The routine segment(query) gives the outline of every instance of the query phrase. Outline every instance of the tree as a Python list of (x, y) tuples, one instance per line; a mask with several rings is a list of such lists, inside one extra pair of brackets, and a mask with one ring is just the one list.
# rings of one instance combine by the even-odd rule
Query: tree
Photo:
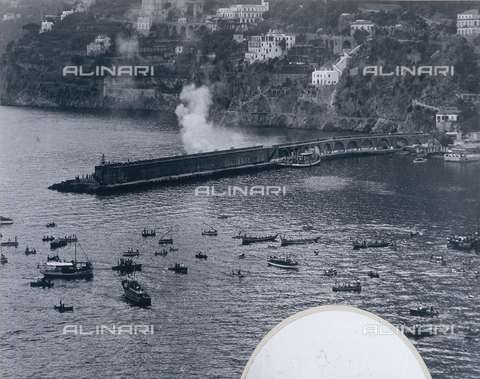
[(41, 27), (41, 26), (35, 23), (30, 23), (23, 26), (22, 25), (22, 30), (25, 30), (30, 35), (38, 34)]
[(357, 45), (360, 45), (366, 41), (370, 34), (365, 30), (361, 29), (358, 29), (354, 32), (353, 37)]

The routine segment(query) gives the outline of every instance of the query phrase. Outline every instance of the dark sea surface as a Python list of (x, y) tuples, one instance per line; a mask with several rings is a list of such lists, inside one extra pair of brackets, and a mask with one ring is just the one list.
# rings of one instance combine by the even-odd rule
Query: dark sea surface
[[(14, 219), (14, 225), (2, 226), (3, 241), (18, 236), (19, 247), (1, 247), (9, 262), (1, 267), (1, 378), (127, 378), (239, 378), (254, 348), (275, 325), (296, 313), (315, 306), (333, 304), (354, 306), (378, 315), (394, 325), (414, 326), (415, 322), (454, 326), (454, 333), (412, 340), (434, 378), (480, 378), (479, 341), (464, 339), (468, 327), (479, 327), (479, 278), (473, 274), (479, 267), (479, 256), (472, 252), (447, 249), (446, 238), (451, 233), (472, 233), (477, 230), (480, 189), (480, 162), (464, 164), (446, 163), (439, 159), (429, 159), (425, 164), (413, 164), (413, 157), (396, 155), (326, 161), (309, 169), (271, 170), (103, 196), (54, 192), (46, 188), (52, 184), (92, 172), (104, 152), (108, 160), (123, 161), (183, 154), (180, 130), (174, 115), (127, 113), (99, 114), (6, 107), (1, 107), (0, 214)], [(43, 235), (63, 236), (77, 234), (77, 258), (93, 260), (94, 276), (92, 280), (56, 281), (52, 289), (30, 288), (29, 281), (41, 276), (37, 267), (51, 252)], [(139, 249), (142, 271), (136, 275), (153, 299), (149, 308), (135, 307), (126, 302), (120, 282), (123, 277), (110, 269), (128, 248)], [(252, 146), (333, 135), (316, 131), (307, 131), (247, 128), (241, 131)], [(219, 197), (195, 196), (196, 186), (214, 186), (217, 192), (232, 186), (286, 186), (286, 196)], [(319, 244), (279, 248), (279, 241), (245, 246), (232, 237), (242, 229), (252, 234), (286, 233), (288, 237), (321, 236)], [(97, 325), (153, 325), (154, 334), (63, 335), (64, 325), (81, 325), (84, 331), (94, 331)], [(287, 271), (266, 265), (268, 255), (292, 253), (300, 261), (299, 271)], [(352, 251), (352, 239), (395, 239), (397, 247)], [(359, 277), (363, 285), (362, 293), (333, 293), (332, 283)], [(423, 304), (436, 306), (441, 315), (428, 321), (409, 315), (409, 308)], [(165, 257), (153, 255), (162, 249), (157, 240), (171, 228), (176, 250)], [(188, 275), (177, 275), (165, 268), (176, 262), (188, 265)], [(63, 259), (74, 259), (74, 244), (54, 251)], [(57, 313), (52, 307), (60, 301), (74, 306), (74, 313)], [(218, 230), (216, 238), (200, 235), (210, 224)], [(157, 238), (141, 238), (143, 228), (156, 229)], [(323, 277), (323, 269), (336, 267), (338, 278)], [(431, 254), (445, 256), (446, 267), (429, 259)], [(366, 274), (370, 269), (380, 272), (380, 279), (370, 279)], [(197, 250), (208, 253), (207, 261), (195, 259)], [(36, 255), (24, 255), (25, 246), (38, 250)], [(241, 278), (229, 274), (239, 268), (246, 276)], [(45, 228), (49, 221), (57, 222), (57, 228)], [(422, 233), (410, 238), (412, 228)], [(238, 259), (239, 252), (245, 252), (246, 259)]]

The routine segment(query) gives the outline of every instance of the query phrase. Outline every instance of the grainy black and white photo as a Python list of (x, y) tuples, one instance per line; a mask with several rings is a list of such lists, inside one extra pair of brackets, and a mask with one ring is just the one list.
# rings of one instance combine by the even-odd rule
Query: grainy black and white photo
[(0, 208), (1, 222), (0, 315), (0, 372), (2, 378), (209, 378), (216, 379), (367, 378), (479, 378), (480, 304), (480, 1), (210, 0), (0, 0)]

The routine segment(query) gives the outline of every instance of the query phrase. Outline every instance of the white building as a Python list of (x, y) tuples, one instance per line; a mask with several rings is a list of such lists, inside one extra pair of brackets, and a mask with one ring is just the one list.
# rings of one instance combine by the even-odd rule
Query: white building
[(49, 31), (51, 31), (53, 26), (53, 22), (45, 21), (43, 21), (41, 25), (41, 28), (39, 33), (43, 33)]
[(149, 34), (151, 26), (152, 26), (152, 22), (151, 18), (147, 17), (138, 17), (137, 20), (137, 32), (140, 34), (145, 36)]
[(262, 17), (263, 13), (269, 11), (269, 3), (262, 0), (260, 5), (250, 4), (243, 4), (233, 5), (228, 8), (219, 8), (216, 13), (216, 15), (219, 19), (223, 19), (242, 24), (252, 24), (257, 23), (263, 20)]
[(95, 40), (95, 41), (87, 45), (86, 50), (87, 48), (87, 56), (97, 56), (106, 52), (110, 46), (111, 45), (109, 36), (104, 35), (98, 35)]
[(356, 20), (355, 22), (350, 25), (350, 35), (353, 36), (356, 30), (363, 30), (367, 31), (370, 35), (372, 35), (375, 29), (375, 25), (373, 22), (364, 20)]
[(335, 69), (324, 69), (316, 70), (312, 72), (312, 84), (315, 85), (320, 86), (331, 85), (335, 85), (338, 83), (341, 72), (337, 69), (333, 68)]
[(295, 45), (295, 35), (286, 34), (270, 31), (264, 36), (252, 36), (250, 41), (248, 43), (248, 52), (245, 53), (245, 59), (251, 63), (257, 60), (266, 60), (281, 56), (284, 52), (280, 46), (280, 43), (285, 39), (285, 51), (288, 51), (291, 47)]
[(471, 35), (475, 36), (480, 34), (480, 18), (477, 9), (466, 11), (457, 15), (457, 34), (464, 36), (468, 36)]
[(176, 55), (180, 55), (183, 54), (184, 50), (183, 46), (176, 46), (175, 49), (175, 53)]
[(454, 131), (454, 127), (452, 124), (458, 120), (459, 110), (455, 107), (446, 107), (442, 109), (436, 113), (436, 128), (440, 131), (444, 131), (449, 132)]
[(63, 11), (61, 15), (61, 20), (62, 20), (66, 17), (74, 13), (76, 13), (72, 10), (68, 11)]

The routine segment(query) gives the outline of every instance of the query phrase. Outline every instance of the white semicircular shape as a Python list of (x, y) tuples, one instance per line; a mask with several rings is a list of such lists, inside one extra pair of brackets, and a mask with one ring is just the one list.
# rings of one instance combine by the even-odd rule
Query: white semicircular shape
[(381, 318), (373, 314), (354, 307), (344, 306), (319, 306), (298, 313), (281, 322), (264, 337), (251, 356), (242, 374), (242, 379), (348, 379), (359, 378), (419, 379), (432, 378), (423, 360), (413, 345), (397, 328)]

